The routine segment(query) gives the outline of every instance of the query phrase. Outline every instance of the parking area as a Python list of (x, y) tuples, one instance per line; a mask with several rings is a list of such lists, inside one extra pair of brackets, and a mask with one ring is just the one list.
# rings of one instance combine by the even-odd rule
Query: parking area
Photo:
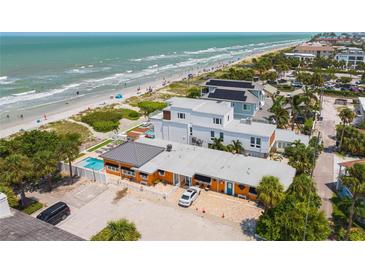
[[(48, 206), (58, 201), (65, 201), (71, 207), (71, 215), (57, 226), (87, 240), (106, 226), (108, 221), (123, 218), (133, 221), (142, 235), (142, 240), (252, 240), (252, 237), (243, 231), (247, 221), (259, 215), (260, 209), (255, 208), (252, 202), (241, 200), (236, 201), (234, 197), (224, 197), (220, 193), (203, 192), (191, 208), (181, 208), (176, 204), (183, 189), (178, 189), (166, 199), (161, 198), (133, 189), (128, 189), (127, 195), (117, 200), (115, 195), (123, 188), (115, 185), (105, 185), (94, 183), (79, 182), (73, 186), (58, 188), (50, 193), (36, 193), (32, 195)], [(224, 212), (224, 218), (221, 217)]]

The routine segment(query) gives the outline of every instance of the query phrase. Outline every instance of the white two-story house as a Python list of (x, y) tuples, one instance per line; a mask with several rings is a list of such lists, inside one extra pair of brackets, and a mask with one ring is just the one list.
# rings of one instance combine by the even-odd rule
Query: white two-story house
[(210, 100), (183, 98), (172, 98), (166, 101), (171, 104), (160, 113), (150, 117), (150, 121), (154, 124), (155, 137), (160, 139), (206, 147), (213, 143), (213, 138), (221, 138), (224, 144), (231, 144), (233, 140), (240, 140), (247, 154), (252, 156), (263, 157), (267, 157), (276, 139), (275, 134), (276, 125), (254, 122), (249, 119), (234, 119), (234, 109), (229, 102), (219, 102)]

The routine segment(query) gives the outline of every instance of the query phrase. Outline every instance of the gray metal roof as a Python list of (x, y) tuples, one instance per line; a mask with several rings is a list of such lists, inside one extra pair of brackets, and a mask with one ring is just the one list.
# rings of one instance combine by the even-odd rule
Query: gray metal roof
[(84, 239), (60, 229), (52, 225), (16, 210), (12, 209), (13, 215), (8, 217), (2, 218), (0, 220), (0, 240), (3, 241), (80, 241)]
[(122, 144), (115, 148), (99, 156), (103, 158), (129, 164), (135, 167), (139, 167), (141, 166), (162, 152), (164, 148), (133, 142), (127, 142)]

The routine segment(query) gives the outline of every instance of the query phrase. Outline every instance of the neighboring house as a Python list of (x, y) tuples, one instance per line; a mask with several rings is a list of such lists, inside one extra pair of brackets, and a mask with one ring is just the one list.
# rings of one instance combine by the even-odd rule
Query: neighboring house
[(361, 120), (364, 121), (365, 121), (365, 97), (359, 97), (359, 109), (361, 117)]
[(33, 217), (14, 209), (10, 209), (5, 194), (0, 193), (0, 241), (80, 241), (85, 240), (77, 236), (56, 227), (43, 221), (37, 219)]
[(307, 146), (309, 143), (310, 137), (306, 135), (300, 134), (298, 134), (292, 131), (283, 129), (276, 129), (276, 136), (277, 140), (275, 143), (275, 147), (278, 152), (282, 152), (286, 149), (285, 148), (289, 146), (296, 141), (299, 141)]
[(182, 98), (178, 97), (167, 100), (170, 105), (161, 112), (150, 117), (150, 120), (154, 127), (155, 137), (159, 139), (205, 147), (209, 147), (215, 138), (221, 138), (223, 143), (227, 145), (232, 143), (232, 141), (239, 140), (242, 144), (247, 155), (266, 158), (277, 140), (287, 143), (287, 138), (282, 140), (276, 136), (276, 125), (259, 122), (254, 122), (250, 119), (233, 119), (233, 108), (229, 102), (219, 102), (208, 100), (198, 99)]
[(253, 117), (256, 113), (265, 103), (265, 94), (263, 90), (263, 86), (253, 82), (247, 81), (230, 80), (220, 79), (211, 79), (206, 81), (202, 93), (202, 98), (207, 99), (211, 99), (217, 101), (223, 101), (230, 102), (234, 110), (234, 117), (237, 119), (245, 118), (249, 117)]
[(154, 126), (155, 138), (182, 143), (208, 147), (212, 144), (214, 138), (221, 138), (224, 144), (230, 144), (234, 140), (240, 140), (246, 152), (252, 156), (263, 157), (267, 157), (275, 140), (275, 125), (257, 122), (253, 122), (249, 119), (244, 119), (238, 120), (233, 118), (234, 109), (229, 102), (219, 102), (210, 100), (183, 98), (172, 98), (167, 101), (170, 105), (163, 110), (163, 112), (150, 117), (150, 120)]
[(365, 53), (362, 49), (358, 48), (348, 48), (336, 54), (335, 59), (336, 60), (340, 62), (341, 61), (347, 62), (346, 63), (346, 67), (352, 68), (356, 68), (356, 66), (360, 63), (365, 63)]
[[(127, 178), (135, 182), (147, 185), (151, 185), (158, 181), (178, 186), (187, 186), (198, 185), (214, 191), (221, 192), (230, 195), (245, 197), (254, 200), (256, 199), (256, 188), (264, 176), (277, 176), (287, 190), (295, 175), (295, 169), (284, 163), (236, 154), (178, 143), (156, 139), (142, 138), (135, 142), (127, 142), (115, 148), (101, 156), (104, 160), (107, 173), (120, 176), (122, 178)], [(123, 172), (128, 169), (128, 173)]]
[(347, 187), (343, 185), (341, 180), (343, 176), (347, 175), (347, 169), (351, 167), (355, 164), (357, 163), (360, 164), (365, 164), (365, 159), (358, 159), (360, 160), (356, 160), (338, 163), (339, 167), (339, 172), (336, 184), (336, 189), (342, 197), (343, 196), (347, 196), (352, 197), (352, 193), (351, 192)]
[(299, 59), (301, 61), (308, 61), (313, 60), (316, 56), (316, 55), (309, 53), (303, 53), (296, 52), (292, 53), (284, 53), (284, 54), (286, 57)]
[(332, 46), (327, 45), (323, 45), (319, 43), (302, 43), (304, 44), (299, 45), (294, 49), (294, 53), (298, 53), (311, 54), (315, 55), (315, 57), (330, 57), (334, 54), (335, 50)]

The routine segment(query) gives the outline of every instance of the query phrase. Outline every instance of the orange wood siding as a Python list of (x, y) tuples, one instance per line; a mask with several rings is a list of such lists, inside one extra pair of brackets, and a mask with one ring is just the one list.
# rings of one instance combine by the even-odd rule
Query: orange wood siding
[(275, 140), (276, 135), (275, 131), (274, 131), (270, 138), (270, 148), (272, 146)]
[(157, 179), (158, 179), (167, 183), (172, 184), (173, 184), (173, 173), (171, 172), (165, 171), (165, 172), (164, 176), (161, 176), (157, 170), (156, 175), (157, 173)]

